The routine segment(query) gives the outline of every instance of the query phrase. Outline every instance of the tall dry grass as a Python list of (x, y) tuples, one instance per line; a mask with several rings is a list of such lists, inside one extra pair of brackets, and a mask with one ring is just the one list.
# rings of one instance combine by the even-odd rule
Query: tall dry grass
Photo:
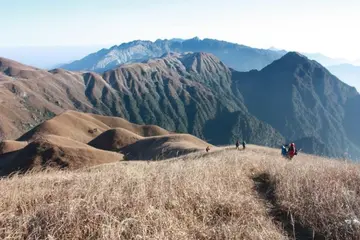
[[(193, 154), (170, 161), (140, 162), (122, 162), (74, 172), (50, 172), (36, 173), (0, 180), (0, 239), (7, 239), (284, 239), (291, 238), (292, 234), (282, 229), (283, 222), (271, 214), (273, 207), (290, 214), (299, 223), (330, 239), (359, 239), (360, 232), (355, 222), (346, 222), (359, 216), (359, 197), (360, 171), (357, 165), (349, 164), (301, 155), (290, 162), (279, 157), (279, 150), (250, 146), (244, 151), (221, 151), (208, 154)], [(255, 178), (262, 174), (266, 174), (275, 199), (263, 199), (256, 186)]]
[(319, 233), (327, 239), (360, 239), (360, 169), (358, 164), (354, 164), (331, 160), (322, 159), (314, 157), (308, 156), (306, 158), (295, 159), (295, 161), (287, 162), (282, 161), (275, 164), (265, 164), (263, 171), (269, 174), (270, 181), (275, 191), (275, 198), (281, 209), (288, 212), (297, 221)]
[(102, 166), (84, 171), (36, 173), (23, 176), (18, 176), (0, 181), (0, 190), (2, 194), (0, 201), (0, 238), (6, 239), (284, 239), (281, 229), (276, 226), (268, 216), (266, 208), (253, 189), (253, 182), (247, 175), (249, 161), (238, 153), (219, 153), (207, 155), (196, 155), (178, 160), (159, 162), (126, 162)]

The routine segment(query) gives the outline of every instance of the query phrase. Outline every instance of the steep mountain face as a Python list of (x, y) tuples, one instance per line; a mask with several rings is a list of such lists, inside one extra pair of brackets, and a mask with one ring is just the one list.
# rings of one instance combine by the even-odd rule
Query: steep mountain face
[(360, 130), (359, 126), (360, 120), (360, 97), (359, 95), (355, 97), (348, 100), (345, 106), (345, 114), (344, 123), (346, 132), (350, 139), (358, 146), (360, 146)]
[(118, 46), (114, 46), (109, 49), (103, 49), (98, 52), (91, 54), (80, 60), (62, 66), (62, 68), (69, 70), (86, 70), (100, 72), (106, 71), (124, 63), (140, 62), (150, 58), (159, 57), (170, 52), (184, 53), (189, 52), (205, 52), (210, 53), (216, 56), (229, 67), (241, 71), (246, 71), (254, 69), (260, 69), (264, 67), (284, 55), (284, 51), (275, 51), (253, 48), (242, 45), (211, 39), (200, 40), (199, 38), (184, 40), (158, 40), (154, 42), (148, 41), (140, 41), (140, 40), (122, 44)]
[(233, 72), (233, 90), (243, 97), (245, 104), (248, 108), (249, 112), (264, 122), (268, 123), (276, 129), (288, 140), (301, 140), (302, 144), (316, 146), (317, 150), (323, 148), (321, 143), (325, 143), (325, 149), (321, 150), (330, 156), (341, 156), (343, 152), (347, 149), (355, 155), (360, 156), (359, 150), (346, 132), (356, 127), (352, 122), (358, 114), (350, 113), (356, 105), (348, 106), (350, 101), (359, 96), (355, 88), (349, 86), (339, 80), (317, 62), (309, 60), (304, 56), (294, 52), (290, 52), (280, 59), (271, 64), (260, 71), (253, 71), (245, 73)]
[[(18, 71), (12, 72), (4, 70), (0, 76), (0, 99), (7, 104), (1, 104), (1, 120), (0, 130), (3, 138), (15, 138), (41, 122), (61, 112), (65, 109), (73, 109), (81, 111), (121, 117), (140, 124), (156, 124), (171, 131), (191, 133), (204, 139), (211, 138), (210, 142), (216, 144), (228, 144), (238, 138), (254, 143), (273, 146), (283, 142), (283, 137), (268, 124), (262, 122), (249, 114), (241, 98), (235, 96), (231, 88), (232, 81), (231, 72), (221, 61), (211, 54), (199, 53), (190, 54), (169, 54), (161, 58), (149, 60), (145, 63), (136, 63), (122, 66), (106, 72), (102, 75), (89, 72), (84, 73), (67, 71), (58, 69), (49, 72), (35, 69), (30, 69), (26, 76), (19, 75)], [(217, 131), (223, 127), (223, 116), (228, 116), (226, 126), (229, 130)], [(19, 69), (27, 69), (27, 66), (20, 66)], [(13, 63), (9, 67), (17, 64)]]

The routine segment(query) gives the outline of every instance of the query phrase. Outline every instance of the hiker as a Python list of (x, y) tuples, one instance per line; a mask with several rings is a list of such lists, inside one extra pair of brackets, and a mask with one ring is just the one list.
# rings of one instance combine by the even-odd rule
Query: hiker
[(287, 157), (288, 152), (287, 151), (286, 147), (285, 146), (287, 145), (283, 145), (282, 147), (281, 154), (283, 157)]
[(242, 144), (243, 148), (243, 150), (245, 150), (246, 144), (247, 143), (243, 140)]
[(237, 140), (235, 146), (236, 144), (236, 149), (239, 149), (239, 140)]
[(207, 145), (206, 152), (209, 152), (210, 151), (210, 147), (208, 146)]
[(288, 156), (290, 160), (294, 157), (297, 153), (295, 145), (295, 143), (291, 143), (289, 146), (288, 152)]

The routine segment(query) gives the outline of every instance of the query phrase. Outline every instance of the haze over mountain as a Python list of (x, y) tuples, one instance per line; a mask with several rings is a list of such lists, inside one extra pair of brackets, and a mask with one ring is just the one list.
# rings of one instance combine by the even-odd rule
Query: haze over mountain
[(359, 118), (359, 112), (349, 107), (350, 102), (356, 101), (358, 94), (355, 89), (343, 83), (319, 64), (295, 53), (289, 53), (260, 71), (241, 73), (230, 69), (212, 54), (200, 53), (177, 54), (173, 53), (160, 58), (150, 59), (143, 63), (126, 64), (101, 74), (73, 72), (57, 69), (49, 72), (22, 65), (6, 59), (1, 59), (1, 100), (8, 104), (1, 104), (2, 121), (0, 126), (5, 138), (15, 138), (42, 121), (59, 113), (64, 109), (76, 109), (82, 111), (122, 117), (136, 123), (156, 124), (171, 131), (186, 132), (207, 140), (214, 144), (231, 144), (237, 139), (244, 139), (249, 142), (277, 147), (285, 141), (297, 141), (304, 147), (304, 151), (331, 156), (342, 156), (347, 149), (354, 157), (360, 156), (356, 136), (349, 134), (349, 129), (356, 128), (355, 120)]
[(306, 56), (310, 59), (314, 60), (318, 62), (324, 66), (327, 67), (329, 66), (341, 64), (345, 63), (349, 63), (351, 61), (344, 59), (337, 58), (333, 58), (323, 55), (325, 54), (317, 53), (301, 53)]
[[(186, 53), (187, 52), (203, 52), (212, 53), (229, 67), (239, 71), (259, 70), (286, 54), (287, 51), (272, 47), (268, 49), (258, 49), (234, 43), (212, 39), (207, 39), (201, 40), (195, 36), (195, 38), (186, 40), (182, 39), (158, 40), (154, 42), (137, 40), (132, 42), (122, 44), (118, 46), (114, 46), (109, 49), (103, 49), (71, 63), (60, 66), (68, 70), (83, 71), (91, 71), (102, 72), (116, 67), (122, 64), (136, 62), (141, 62), (154, 57), (159, 57), (170, 52)], [(329, 70), (343, 81), (360, 90), (360, 82), (355, 78), (358, 74), (357, 67), (350, 65), (350, 61), (345, 59), (331, 58), (319, 53), (302, 53), (307, 57), (318, 62), (324, 66), (329, 68)], [(343, 64), (347, 64), (346, 70)]]
[(328, 71), (330, 71), (339, 78), (348, 83), (348, 84), (356, 87), (359, 92), (360, 88), (360, 66), (356, 66), (351, 64), (343, 63), (345, 64), (334, 65), (326, 67), (330, 70)]
[(254, 69), (261, 69), (273, 61), (281, 57), (285, 53), (282, 51), (277, 52), (269, 50), (253, 48), (238, 44), (212, 39), (200, 39), (196, 37), (188, 40), (177, 39), (165, 40), (158, 40), (154, 42), (137, 40), (132, 42), (122, 44), (118, 46), (114, 46), (109, 49), (103, 49), (95, 53), (91, 54), (80, 60), (62, 66), (62, 68), (69, 70), (84, 70), (100, 72), (111, 69), (122, 64), (132, 62), (140, 62), (155, 57), (159, 57), (170, 52), (184, 53), (189, 52), (205, 52), (213, 54), (230, 67), (240, 71), (246, 71)]
[(109, 45), (92, 45), (90, 46), (30, 46), (8, 47), (0, 47), (0, 56), (17, 61), (22, 63), (40, 68), (47, 69), (52, 69), (81, 58), (99, 49)]

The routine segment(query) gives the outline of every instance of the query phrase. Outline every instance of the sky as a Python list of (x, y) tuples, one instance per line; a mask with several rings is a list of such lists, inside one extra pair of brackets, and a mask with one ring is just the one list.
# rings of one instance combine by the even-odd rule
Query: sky
[(260, 48), (268, 48), (272, 46), (282, 49), (303, 52), (320, 52), (331, 57), (351, 60), (360, 59), (360, 34), (359, 30), (360, 16), (360, 0), (354, 0), (238, 0), (100, 0), (52, 0), (0, 0), (0, 50), (34, 46), (40, 47), (49, 46), (101, 46), (108, 47), (137, 39), (150, 40), (169, 38), (191, 38), (195, 36), (202, 38), (214, 38)]

